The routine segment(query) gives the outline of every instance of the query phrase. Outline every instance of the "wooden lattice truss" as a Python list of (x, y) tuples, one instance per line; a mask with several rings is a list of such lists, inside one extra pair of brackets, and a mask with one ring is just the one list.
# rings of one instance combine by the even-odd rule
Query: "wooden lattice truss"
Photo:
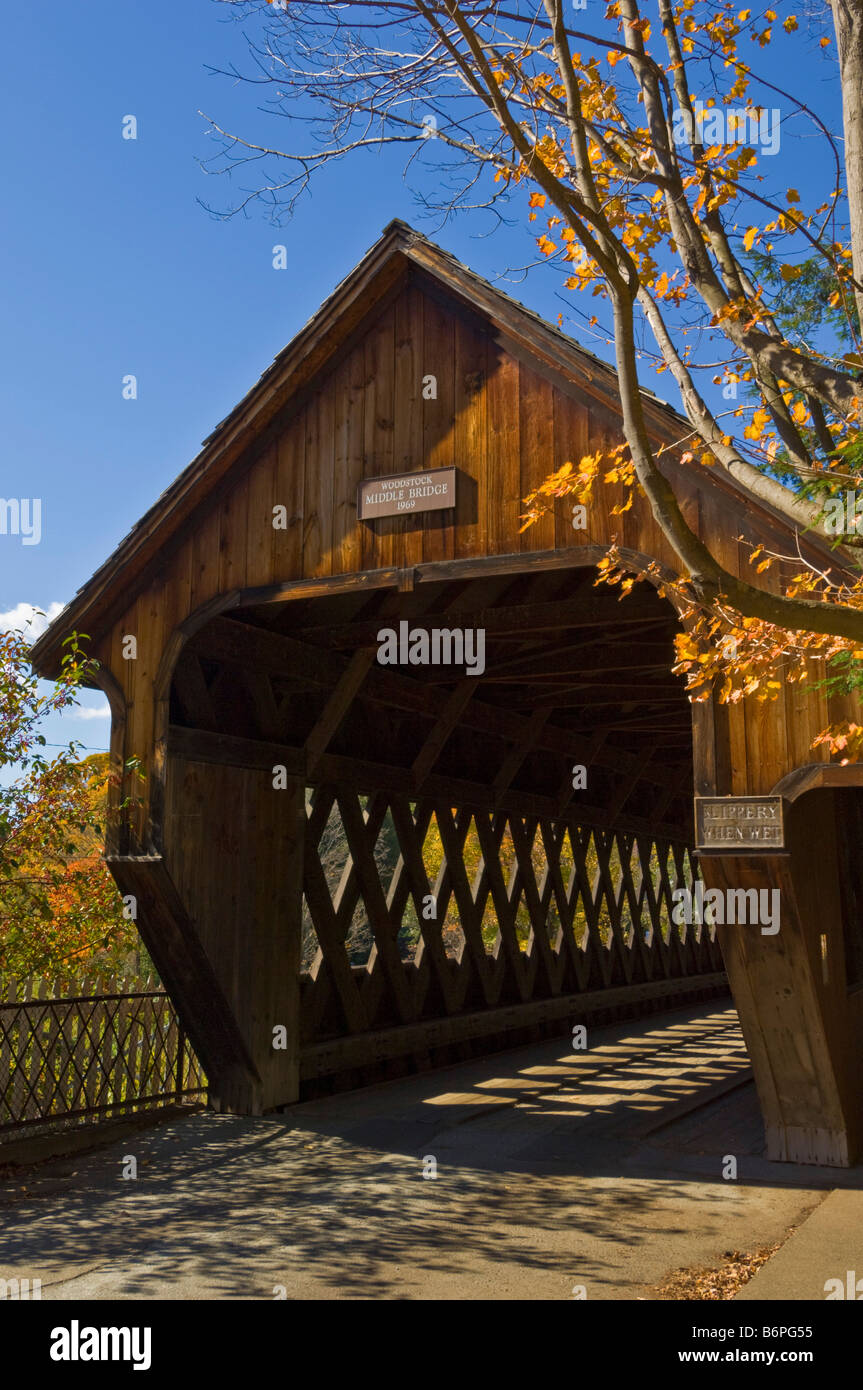
[[(675, 887), (692, 888), (695, 872), (686, 846), (666, 840), (576, 826), (575, 822), (464, 808), (379, 793), (368, 798), (326, 786), (318, 788), (308, 809), (304, 888), (308, 911), (303, 1006), (303, 1038), (355, 1033), (441, 1016), (721, 970), (719, 950), (708, 927), (671, 923), (672, 893)], [(321, 839), (335, 819), (343, 827), (346, 856), (342, 864), (322, 864)], [(375, 853), (385, 838), (386, 854)]]
[[(464, 1019), (525, 1009), (603, 992), (655, 990), (662, 982), (721, 973), (719, 950), (708, 929), (671, 925), (673, 888), (691, 885), (691, 710), (680, 681), (670, 674), (677, 617), (647, 584), (625, 599), (595, 590), (589, 573), (554, 570), (500, 575), (491, 564), (488, 577), (362, 587), (358, 592), (240, 608), (216, 616), (190, 638), (177, 664), (171, 693), (168, 754), (186, 762), (229, 764), (270, 774), (276, 766), (308, 788), (303, 880), (304, 926), (301, 1027), (305, 1075), (343, 1063), (319, 1052), (330, 1039), (368, 1039), (368, 1056), (394, 1045), (390, 1034), (418, 1028), (415, 1051), (421, 1052), (439, 1024), (444, 1038), (466, 1030)], [(484, 629), (486, 666), (480, 677), (444, 666), (392, 667), (377, 663), (378, 634), (386, 624), (405, 620), (413, 626)], [(586, 789), (572, 775), (579, 765), (587, 770)]]

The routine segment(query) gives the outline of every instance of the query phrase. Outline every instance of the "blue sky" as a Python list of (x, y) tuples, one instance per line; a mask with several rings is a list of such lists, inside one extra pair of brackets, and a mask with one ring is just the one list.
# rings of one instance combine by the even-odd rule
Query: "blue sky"
[[(42, 498), (42, 540), (37, 546), (0, 534), (0, 615), (24, 615), (32, 604), (48, 611), (67, 601), (196, 452), (205, 438), (395, 216), (411, 222), (490, 279), (534, 258), (533, 242), (525, 225), (488, 234), (490, 223), (465, 217), (440, 229), (421, 217), (401, 177), (401, 159), (385, 153), (343, 162), (322, 173), (290, 222), (275, 230), (259, 209), (229, 222), (212, 218), (195, 199), (228, 205), (232, 191), (225, 181), (204, 175), (196, 161), (214, 152), (198, 109), (249, 134), (261, 130), (250, 91), (207, 73), (206, 65), (243, 64), (246, 48), (240, 28), (214, 0), (133, 4), (128, 0), (93, 0), (85, 6), (12, 6), (4, 16), (7, 61), (2, 92), (6, 213), (1, 230), (6, 330), (0, 350), (3, 422), (2, 497)], [(105, 748), (109, 727), (101, 697), (87, 693), (84, 712), (53, 721), (50, 736)], [(781, 57), (785, 85), (810, 92), (813, 105), (825, 106), (827, 69), (811, 66), (813, 44), (786, 46)], [(524, 284), (503, 286), (552, 320), (561, 308), (557, 275), (542, 267)], [(782, 161), (805, 197), (807, 145), (783, 137)], [(273, 270), (272, 247), (277, 241), (287, 246), (289, 270)], [(138, 400), (122, 399), (122, 378), (132, 372), (138, 379)], [(138, 121), (138, 139), (122, 139), (122, 120), (131, 113)], [(648, 377), (646, 383), (665, 395), (671, 388)], [(279, 138), (291, 139), (282, 121)]]

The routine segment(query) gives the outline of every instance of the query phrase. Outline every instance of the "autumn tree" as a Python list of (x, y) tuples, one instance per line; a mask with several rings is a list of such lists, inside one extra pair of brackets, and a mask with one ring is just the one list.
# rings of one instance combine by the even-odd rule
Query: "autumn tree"
[(29, 664), (29, 639), (24, 631), (10, 630), (0, 636), (0, 978), (14, 979), (33, 975), (68, 975), (97, 967), (115, 973), (138, 951), (138, 934), (103, 860), (102, 845), (109, 773), (107, 755), (81, 758), (81, 749), (73, 742), (48, 757), (44, 728), (47, 717), (73, 707), (90, 666), (76, 637), (68, 641), (59, 679), (43, 694)]
[[(774, 694), (783, 679), (807, 679), (813, 656), (826, 659), (831, 680), (846, 691), (863, 682), (862, 538), (843, 500), (859, 481), (863, 290), (863, 0), (807, 0), (799, 15), (711, 0), (615, 0), (606, 7), (555, 0), (351, 0), (337, 4), (322, 0), (221, 0), (248, 28), (252, 66), (246, 73), (268, 113), (283, 118), (284, 140), (255, 142), (212, 122), (221, 150), (210, 165), (246, 186), (228, 213), (261, 201), (276, 220), (291, 212), (321, 166), (386, 146), (405, 146), (408, 173), (428, 209), (515, 212), (536, 223), (538, 254), (560, 268), (571, 297), (588, 296), (587, 326), (606, 336), (619, 379), (625, 444), (609, 457), (567, 461), (525, 505), (528, 523), (558, 496), (587, 496), (608, 477), (640, 489), (679, 560), (678, 598), (687, 622), (678, 664), (699, 694), (719, 676), (722, 698)], [(785, 516), (798, 533), (816, 532), (836, 546), (836, 565), (816, 569), (802, 559), (754, 552), (751, 580), (729, 572), (687, 522), (675, 493), (672, 471), (650, 443), (641, 388), (651, 369), (672, 377), (689, 427), (676, 456), (726, 472)], [(781, 141), (805, 134), (808, 173), (821, 190), (807, 199), (772, 172)], [(836, 116), (782, 83), (783, 62), (796, 48), (812, 70), (811, 91), (836, 90)], [(826, 297), (819, 323), (788, 313), (795, 289)], [(756, 571), (791, 558), (778, 593), (757, 582)], [(839, 729), (825, 735), (852, 755), (863, 742), (863, 730)], [(611, 552), (601, 574), (628, 584)]]

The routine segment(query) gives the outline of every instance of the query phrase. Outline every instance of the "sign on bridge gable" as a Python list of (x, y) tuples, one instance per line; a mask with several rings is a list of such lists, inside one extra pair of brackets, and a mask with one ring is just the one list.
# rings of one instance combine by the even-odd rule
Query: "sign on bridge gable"
[(363, 480), (359, 485), (357, 512), (360, 520), (450, 508), (456, 506), (456, 468), (449, 467), (410, 474), (398, 474)]
[(761, 850), (784, 849), (784, 830), (782, 798), (778, 796), (742, 796), (738, 797), (695, 797), (695, 832), (696, 848), (703, 850), (741, 851), (750, 849)]

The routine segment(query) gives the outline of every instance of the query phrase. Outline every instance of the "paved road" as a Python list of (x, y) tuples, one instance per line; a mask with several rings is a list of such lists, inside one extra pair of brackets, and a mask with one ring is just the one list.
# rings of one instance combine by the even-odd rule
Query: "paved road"
[[(543, 1044), (388, 1085), (299, 1106), (282, 1116), (253, 1120), (200, 1113), (134, 1134), (100, 1152), (43, 1165), (0, 1186), (0, 1278), (41, 1278), (43, 1298), (180, 1299), (338, 1298), (569, 1299), (580, 1285), (589, 1299), (652, 1298), (663, 1277), (676, 1268), (718, 1265), (725, 1251), (773, 1245), (820, 1207), (838, 1174), (767, 1163), (761, 1155), (760, 1123), (734, 1011), (708, 1006), (590, 1032), (587, 1052), (572, 1052), (567, 1041)], [(722, 1179), (727, 1154), (737, 1158), (738, 1180)], [(128, 1155), (137, 1159), (137, 1179), (121, 1176)], [(845, 1185), (863, 1187), (863, 1174), (838, 1175)]]

